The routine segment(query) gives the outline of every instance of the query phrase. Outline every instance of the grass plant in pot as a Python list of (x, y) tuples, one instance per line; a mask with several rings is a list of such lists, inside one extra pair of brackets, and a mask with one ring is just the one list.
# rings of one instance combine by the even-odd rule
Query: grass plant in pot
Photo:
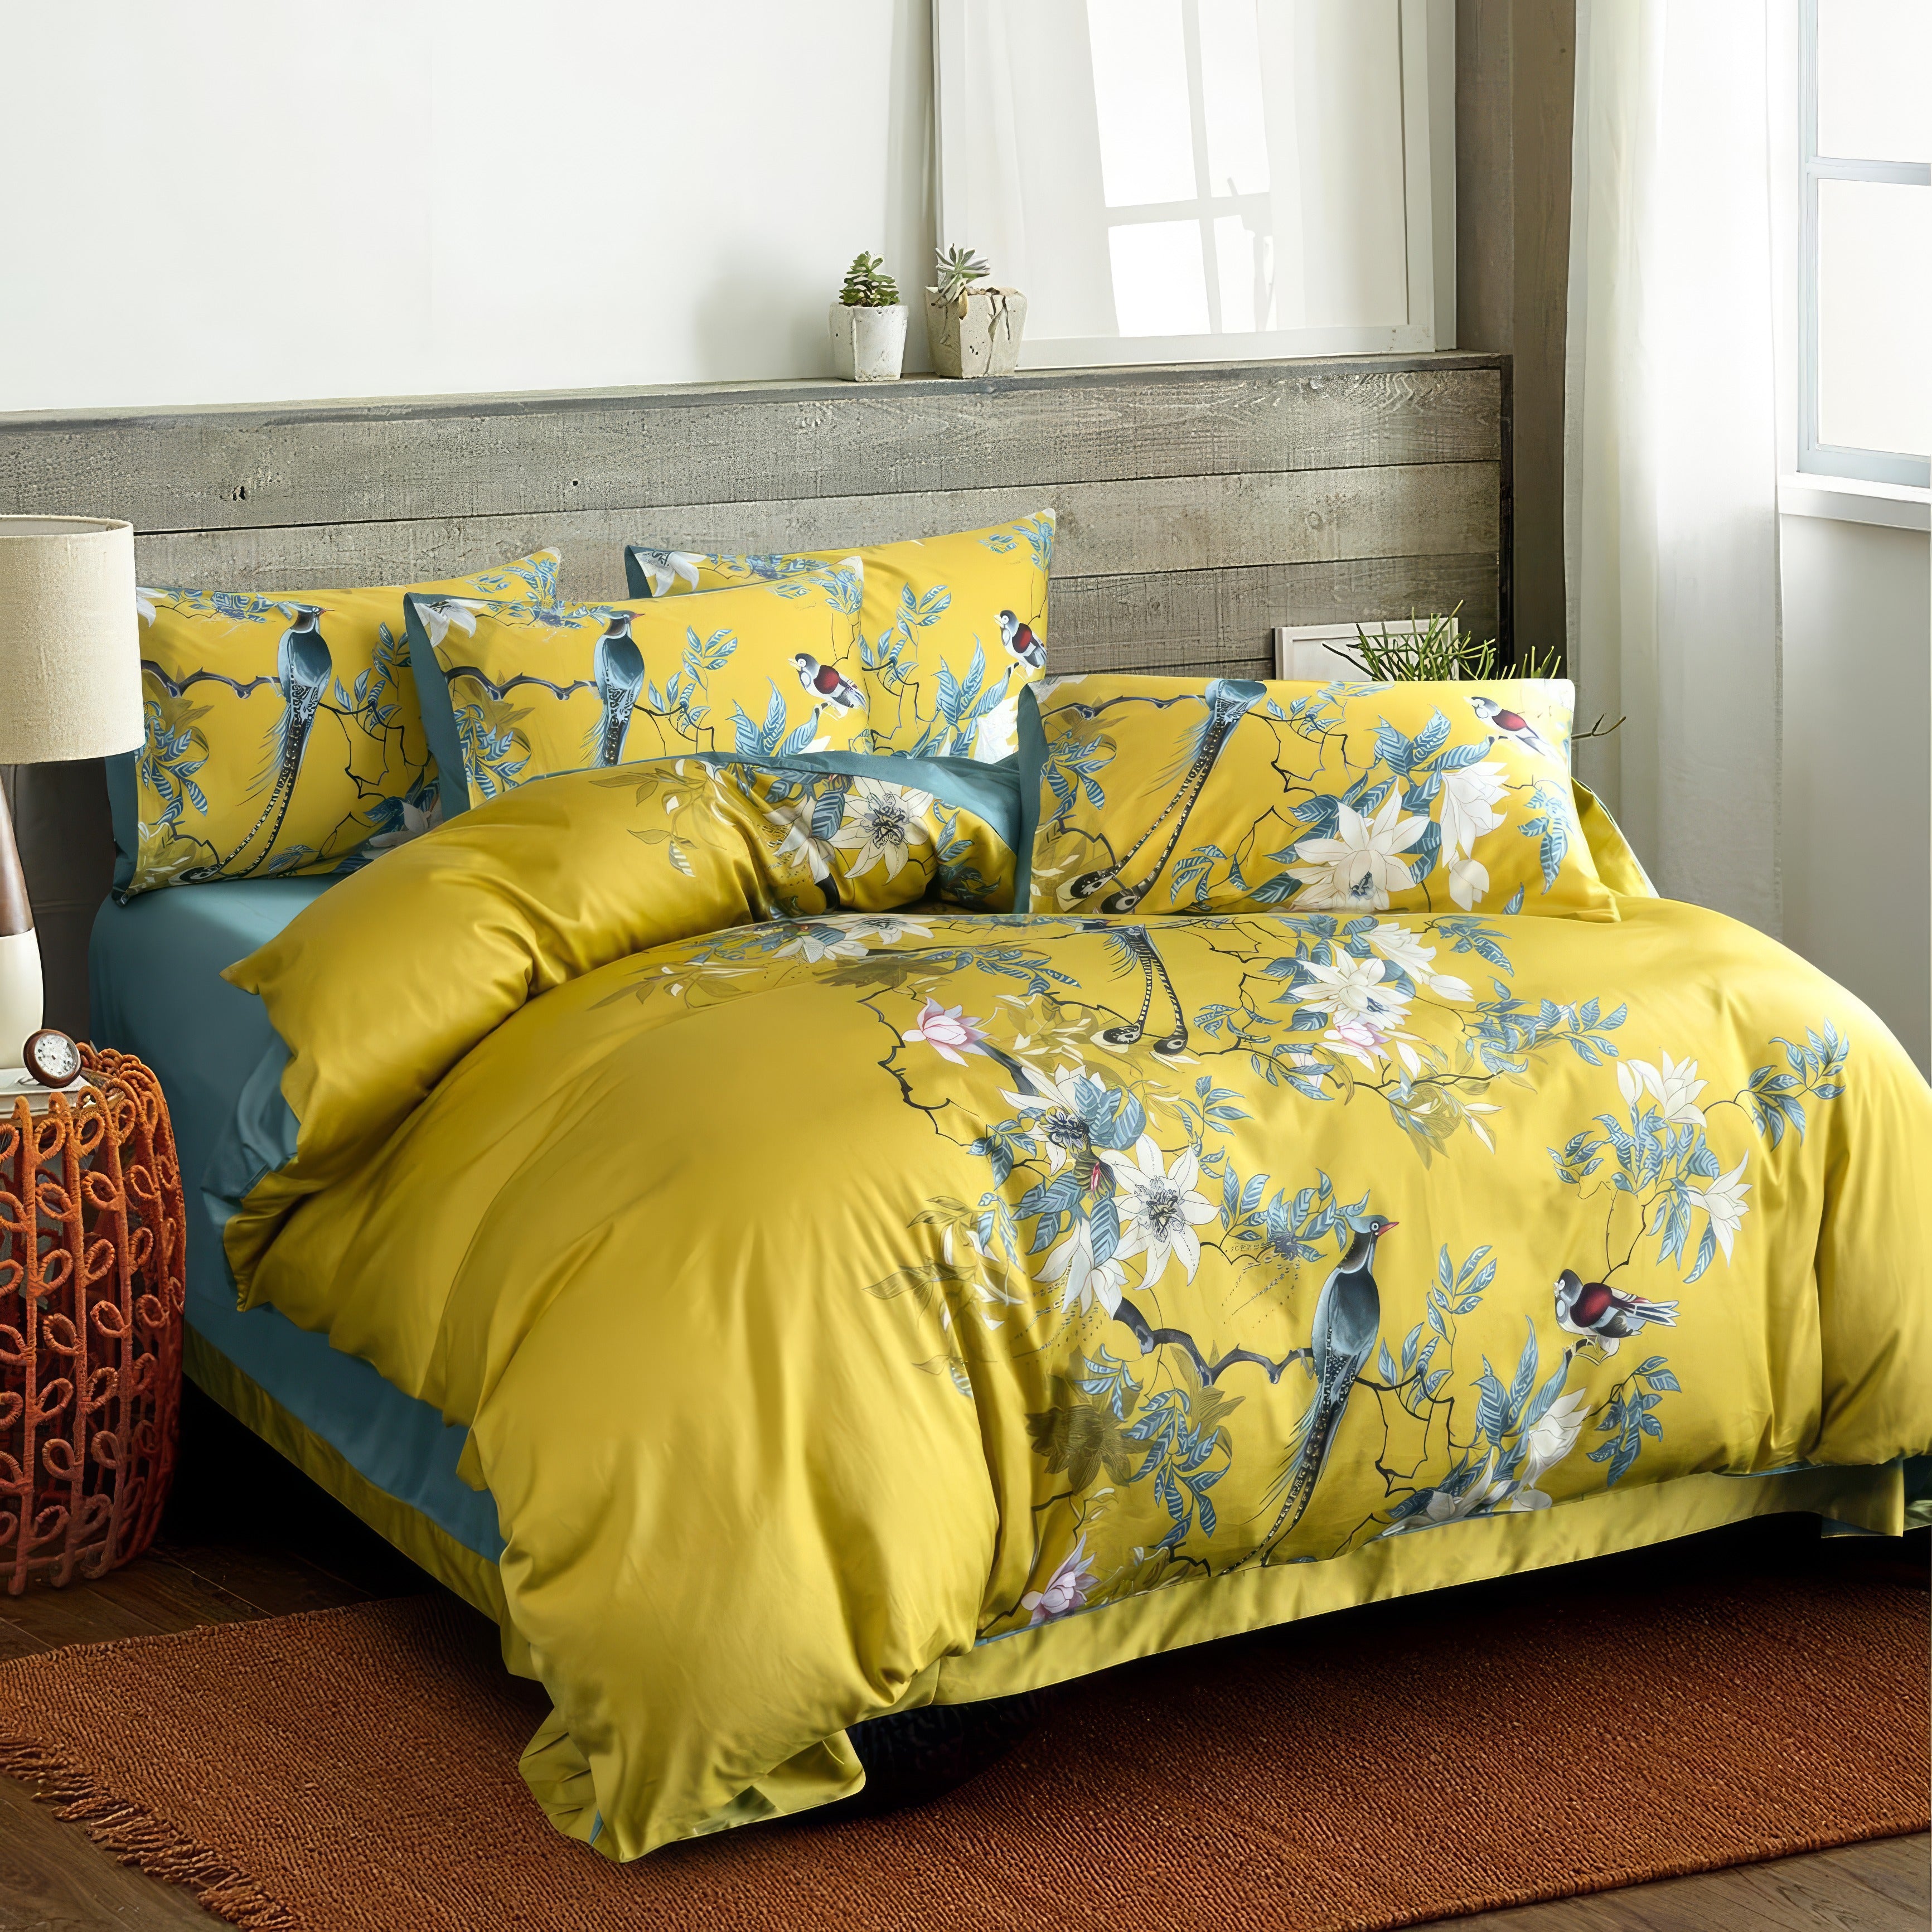
[(898, 380), (903, 365), (907, 318), (894, 279), (885, 273), (883, 260), (862, 251), (854, 260), (830, 316), (836, 376), (858, 382)]
[(984, 280), (989, 272), (987, 263), (965, 248), (956, 246), (936, 255), (936, 286), (926, 290), (928, 338), (936, 374), (950, 377), (1010, 375), (1016, 370), (1027, 311), (1027, 297), (1018, 290), (994, 286)]

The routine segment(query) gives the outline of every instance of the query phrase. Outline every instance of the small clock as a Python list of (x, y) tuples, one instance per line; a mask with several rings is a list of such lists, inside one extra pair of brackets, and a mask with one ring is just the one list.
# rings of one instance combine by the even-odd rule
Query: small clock
[(45, 1028), (31, 1034), (23, 1046), (25, 1068), (41, 1085), (51, 1088), (63, 1088), (70, 1084), (81, 1072), (81, 1053), (73, 1039), (56, 1029)]

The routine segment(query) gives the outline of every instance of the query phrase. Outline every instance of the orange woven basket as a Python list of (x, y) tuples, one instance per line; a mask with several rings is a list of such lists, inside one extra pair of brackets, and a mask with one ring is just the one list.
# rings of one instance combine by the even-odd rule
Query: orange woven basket
[(144, 1550), (157, 1529), (173, 1470), (180, 1406), (185, 1222), (177, 1156), (160, 1088), (152, 1073), (134, 1057), (82, 1048), (91, 1086), (34, 1116), (23, 1098), (0, 1118), (0, 1578), (13, 1595), (37, 1581), (57, 1586), (103, 1574)]

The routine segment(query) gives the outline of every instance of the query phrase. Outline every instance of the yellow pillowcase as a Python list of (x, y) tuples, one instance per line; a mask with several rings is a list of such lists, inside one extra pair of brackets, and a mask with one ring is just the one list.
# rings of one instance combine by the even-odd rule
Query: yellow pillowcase
[(1618, 916), (1577, 820), (1568, 764), (1574, 688), (1567, 680), (1318, 684), (1095, 675), (1049, 680), (1022, 700), (1020, 778), (1031, 876), (1020, 904), (1036, 912), (1531, 912), (1612, 920)]
[[(863, 579), (854, 560), (720, 593), (698, 604), (644, 598), (611, 604), (539, 605), (435, 596), (409, 599), (409, 633), (424, 685), (433, 740), (458, 747), (470, 805), (481, 804), (543, 776), (689, 752), (716, 751), (764, 757), (868, 748), (866, 695), (857, 683), (857, 622)], [(442, 674), (442, 692), (431, 688), (427, 652)]]
[(332, 872), (372, 848), (395, 842), (436, 822), (436, 774), (407, 653), (404, 600), (410, 590), (553, 600), (560, 554), (547, 550), (496, 570), (410, 586), (298, 591), (274, 596), (170, 587), (138, 590), (146, 740), (135, 761), (136, 829), (128, 875), (116, 883), (124, 896), (170, 884)]
[[(870, 702), (869, 743), (861, 749), (997, 761), (1013, 752), (1018, 693), (1043, 671), (1055, 513), (1049, 508), (1006, 525), (868, 548), (857, 552), (866, 578), (859, 658)], [(626, 548), (628, 584), (634, 598), (710, 591), (821, 568), (850, 550), (826, 550), (774, 556), (722, 556), (638, 544)]]

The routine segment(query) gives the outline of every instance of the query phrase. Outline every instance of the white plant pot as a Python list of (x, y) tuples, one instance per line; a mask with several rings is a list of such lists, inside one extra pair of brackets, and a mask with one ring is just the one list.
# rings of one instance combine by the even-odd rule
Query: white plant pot
[(953, 378), (1010, 375), (1016, 372), (1028, 308), (1026, 296), (1018, 290), (987, 286), (948, 302), (932, 288), (926, 291), (930, 350), (936, 374)]
[(903, 364), (908, 311), (902, 304), (881, 307), (850, 306), (836, 302), (830, 310), (836, 376), (860, 382), (893, 381), (900, 379)]

